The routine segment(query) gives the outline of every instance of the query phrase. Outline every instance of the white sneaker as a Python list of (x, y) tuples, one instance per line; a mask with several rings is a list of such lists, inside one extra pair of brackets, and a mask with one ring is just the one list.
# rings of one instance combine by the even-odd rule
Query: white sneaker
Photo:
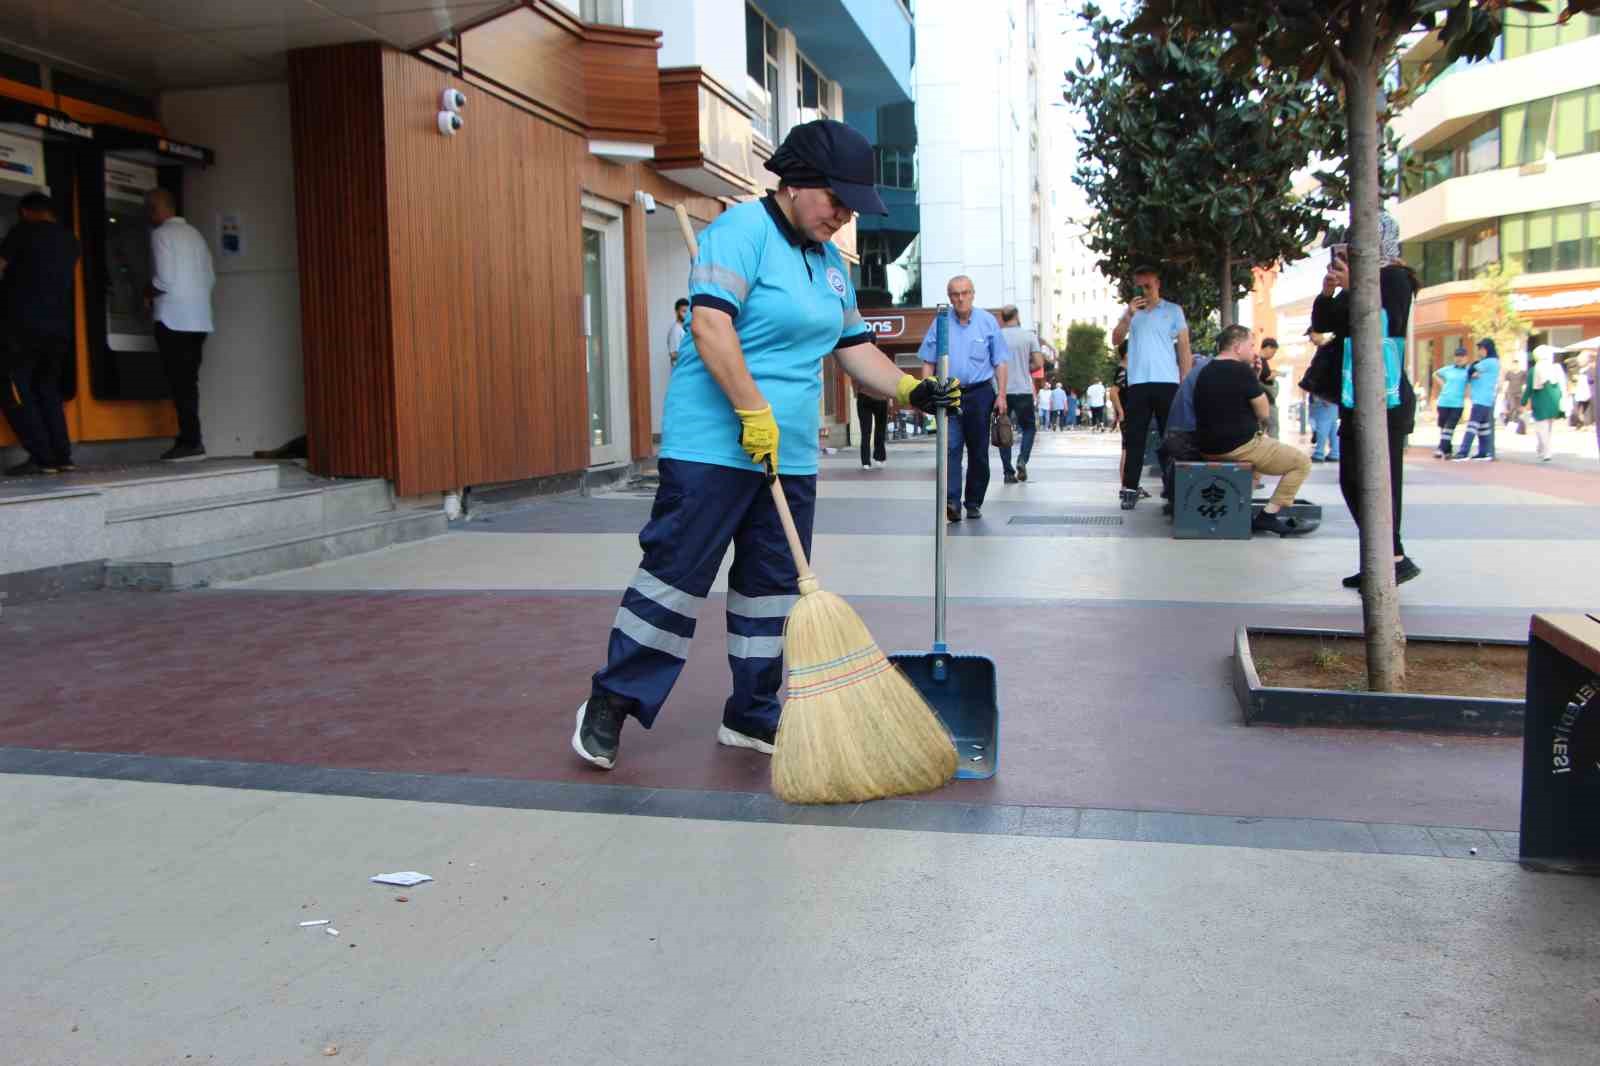
[(725, 725), (720, 725), (717, 738), (719, 744), (730, 747), (754, 750), (763, 754), (771, 755), (773, 751), (773, 745), (758, 738), (733, 730)]
[(865, 462), (861, 465), (863, 470), (871, 470), (873, 465), (869, 462)]
[(874, 460), (874, 464), (878, 467), (884, 467), (888, 466), (886, 458), (882, 460)]

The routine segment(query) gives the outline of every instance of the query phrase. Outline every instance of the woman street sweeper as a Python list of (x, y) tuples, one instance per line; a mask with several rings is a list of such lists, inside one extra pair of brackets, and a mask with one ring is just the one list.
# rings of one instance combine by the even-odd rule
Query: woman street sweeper
[(606, 663), (593, 677), (589, 699), (577, 709), (572, 748), (583, 760), (608, 771), (616, 764), (622, 722), (630, 715), (649, 728), (683, 669), (698, 615), (730, 543), (734, 549), (726, 609), (732, 692), (724, 707), (718, 742), (771, 754), (780, 714), (784, 619), (796, 599), (797, 573), (766, 481), (776, 472), (809, 556), (818, 456), (821, 361), (831, 353), (861, 391), (927, 410), (959, 407), (959, 382), (910, 377), (877, 348), (858, 310), (846, 263), (829, 240), (859, 212), (887, 214), (875, 187), (872, 148), (859, 133), (838, 121), (820, 120), (796, 126), (765, 166), (780, 178), (778, 191), (731, 208), (702, 232), (689, 280), (691, 319), (665, 399), (657, 492), (649, 521), (639, 536), (644, 559), (621, 601), (609, 639)]

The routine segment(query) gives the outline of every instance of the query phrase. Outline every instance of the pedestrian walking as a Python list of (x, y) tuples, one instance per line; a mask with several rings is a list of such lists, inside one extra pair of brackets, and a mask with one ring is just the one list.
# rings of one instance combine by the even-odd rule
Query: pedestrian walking
[(205, 343), (213, 329), (211, 298), (215, 278), (210, 250), (200, 233), (177, 213), (171, 192), (158, 188), (146, 194), (147, 211), (154, 226), (151, 237), (152, 277), (148, 294), (153, 303), (155, 338), (177, 415), (178, 434), (173, 446), (159, 458), (166, 461), (186, 461), (206, 458), (199, 409), (199, 376)]
[(1540, 344), (1533, 352), (1534, 364), (1528, 374), (1524, 392), (1521, 398), (1521, 405), (1530, 408), (1537, 441), (1537, 459), (1547, 463), (1552, 458), (1551, 441), (1554, 423), (1562, 414), (1561, 408), (1565, 389), (1565, 373), (1555, 359), (1554, 347)]
[(1089, 409), (1091, 421), (1091, 428), (1096, 432), (1103, 432), (1106, 423), (1105, 410), (1107, 387), (1096, 377), (1085, 391), (1085, 401)]
[[(1009, 350), (992, 313), (975, 306), (975, 288), (970, 278), (958, 274), (946, 285), (951, 313), (948, 332), (950, 376), (959, 381), (962, 394), (960, 416), (947, 419), (948, 455), (947, 520), (953, 522), (961, 521), (964, 503), (966, 517), (978, 519), (990, 480), (988, 453), (992, 413), (1005, 415)], [(931, 368), (936, 364), (936, 322), (923, 339), (919, 355)], [(963, 453), (967, 462), (963, 477)]]
[(1265, 432), (1267, 436), (1275, 440), (1280, 438), (1280, 417), (1278, 402), (1280, 388), (1276, 368), (1272, 365), (1272, 360), (1278, 352), (1280, 346), (1274, 337), (1266, 337), (1260, 343), (1258, 351), (1260, 382), (1269, 403), (1269, 421)]
[(680, 298), (674, 303), (674, 320), (669, 327), (666, 344), (670, 367), (675, 367), (678, 361), (680, 348), (684, 339), (686, 332), (684, 324), (687, 318), (690, 306), (688, 299)]
[[(1402, 539), (1404, 452), (1407, 439), (1415, 427), (1416, 396), (1402, 361), (1399, 368), (1398, 403), (1386, 409), (1386, 434), (1390, 477), (1395, 579), (1397, 584), (1414, 579), (1422, 570), (1405, 553)], [(1403, 340), (1420, 280), (1400, 257), (1399, 225), (1389, 213), (1380, 214), (1379, 250), (1381, 307), (1386, 317), (1388, 338)], [(1322, 291), (1313, 302), (1311, 330), (1332, 335), (1318, 356), (1328, 353), (1337, 369), (1334, 394), (1344, 396), (1343, 346), (1351, 331), (1348, 259), (1335, 255), (1324, 278)], [(1359, 448), (1353, 447), (1357, 429), (1354, 406), (1341, 401), (1338, 421), (1341, 440), (1340, 488), (1358, 529), (1364, 519), (1360, 507), (1362, 472)], [(1342, 579), (1345, 588), (1360, 589), (1360, 572)]]
[(1152, 418), (1163, 436), (1170, 406), (1179, 384), (1192, 365), (1188, 325), (1182, 308), (1161, 298), (1161, 279), (1157, 268), (1147, 265), (1135, 269), (1132, 280), (1134, 296), (1112, 333), (1113, 342), (1128, 341), (1127, 386), (1118, 396), (1119, 422), (1123, 423), (1122, 439), (1125, 457), (1120, 498), (1122, 510), (1132, 510), (1140, 497), (1139, 484)]
[(1476, 343), (1477, 357), (1468, 368), (1468, 388), (1471, 404), (1470, 421), (1455, 459), (1468, 459), (1476, 435), (1477, 452), (1469, 457), (1478, 461), (1494, 461), (1494, 405), (1500, 378), (1500, 362), (1494, 341), (1483, 337)]
[(1525, 389), (1527, 373), (1521, 360), (1514, 358), (1511, 362), (1505, 378), (1500, 401), (1501, 425), (1508, 425), (1514, 421), (1519, 422), (1518, 435), (1526, 431), (1521, 425), (1522, 413), (1521, 398)]
[(1454, 365), (1440, 368), (1434, 375), (1439, 387), (1436, 403), (1436, 413), (1440, 434), (1439, 443), (1434, 453), (1436, 458), (1447, 460), (1454, 458), (1454, 431), (1460, 420), (1464, 408), (1468, 378), (1468, 353), (1464, 347), (1458, 347), (1454, 355)]
[(1575, 360), (1575, 370), (1572, 386), (1572, 402), (1571, 425), (1575, 428), (1584, 428), (1593, 422), (1593, 378), (1589, 353), (1580, 353)]
[(1067, 394), (1061, 382), (1057, 381), (1052, 390), (1052, 417), (1057, 430), (1062, 430), (1066, 429), (1067, 407)]
[(1313, 395), (1309, 400), (1314, 440), (1311, 458), (1314, 463), (1323, 462), (1340, 462), (1339, 436), (1336, 430), (1338, 415), (1338, 404)]
[(615, 615), (604, 666), (592, 676), (589, 698), (578, 707), (571, 747), (586, 762), (609, 771), (616, 763), (622, 725), (630, 715), (649, 728), (685, 665), (699, 612), (731, 544), (735, 555), (728, 579), (727, 625), (732, 694), (724, 705), (718, 743), (771, 754), (779, 718), (784, 619), (796, 598), (798, 575), (767, 483), (778, 474), (804, 550), (810, 550), (817, 470), (822, 360), (831, 353), (858, 388), (927, 410), (959, 404), (959, 387), (903, 374), (874, 344), (857, 306), (846, 262), (829, 239), (859, 211), (886, 214), (875, 188), (872, 146), (857, 132), (840, 122), (820, 120), (796, 126), (764, 166), (779, 176), (778, 190), (729, 208), (702, 232), (689, 280), (689, 329), (665, 400), (657, 495), (639, 541), (644, 555)]
[(879, 467), (885, 466), (887, 457), (886, 450), (887, 426), (889, 418), (889, 401), (870, 396), (857, 390), (856, 403), (860, 435), (860, 449), (862, 470), (872, 470), (875, 461)]
[(6, 329), (0, 340), (0, 407), (28, 458), (4, 472), (12, 477), (51, 474), (74, 468), (62, 397), (64, 380), (72, 363), (75, 329), (74, 274), (80, 247), (70, 231), (57, 220), (53, 202), (44, 193), (27, 193), (19, 202), (19, 219), (0, 243), (0, 309)]
[(1044, 359), (1037, 333), (1021, 327), (1018, 309), (1012, 304), (1002, 308), (1001, 334), (1007, 351), (1006, 382), (1006, 408), (1021, 437), (1017, 462), (1013, 468), (1011, 446), (997, 446), (1002, 462), (1005, 484), (1027, 481), (1027, 466), (1034, 443), (1041, 410), (1045, 421), (1049, 419), (1048, 384), (1041, 387), (1039, 394), (1041, 402), (1036, 404), (1032, 371), (1043, 367)]
[(1076, 429), (1080, 413), (1080, 402), (1078, 392), (1074, 389), (1069, 389), (1066, 394), (1065, 427), (1068, 431)]

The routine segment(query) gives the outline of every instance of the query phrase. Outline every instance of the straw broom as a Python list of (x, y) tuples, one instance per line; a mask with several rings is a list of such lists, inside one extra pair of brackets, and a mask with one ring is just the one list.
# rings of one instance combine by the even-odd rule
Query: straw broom
[[(775, 475), (768, 484), (798, 573), (799, 599), (784, 622), (784, 652), (788, 670), (788, 689), (774, 746), (771, 771), (772, 791), (783, 801), (800, 804), (851, 803), (928, 791), (949, 782), (957, 769), (957, 754), (946, 728), (909, 680), (889, 662), (858, 615), (840, 596), (824, 591), (809, 566), (782, 488)], [(697, 242), (684, 207), (674, 209), (692, 259), (697, 255)]]

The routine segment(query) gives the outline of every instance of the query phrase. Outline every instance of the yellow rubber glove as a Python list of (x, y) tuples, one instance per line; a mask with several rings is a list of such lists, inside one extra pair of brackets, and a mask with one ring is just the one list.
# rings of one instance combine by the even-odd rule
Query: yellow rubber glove
[(932, 413), (940, 407), (950, 411), (960, 411), (961, 392), (959, 379), (953, 377), (944, 379), (919, 379), (908, 374), (901, 377), (897, 387), (897, 400), (901, 406), (911, 406), (927, 413)]
[(770, 474), (778, 473), (778, 454), (779, 430), (770, 405), (759, 410), (749, 411), (735, 409), (735, 413), (741, 421), (742, 425), (740, 444), (756, 464), (767, 468)]

